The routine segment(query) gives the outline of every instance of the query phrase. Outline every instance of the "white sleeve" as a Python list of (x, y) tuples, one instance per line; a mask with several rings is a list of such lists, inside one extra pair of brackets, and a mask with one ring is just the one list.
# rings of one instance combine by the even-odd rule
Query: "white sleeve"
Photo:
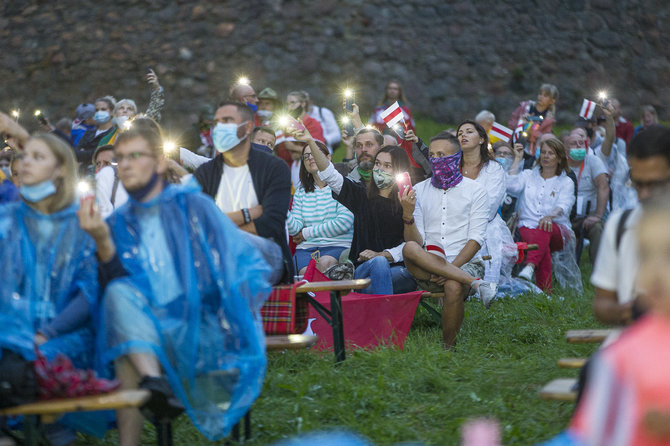
[(344, 180), (343, 176), (335, 169), (332, 161), (324, 171), (319, 171), (318, 174), (321, 179), (326, 182), (333, 192), (337, 195), (341, 192)]
[(197, 154), (185, 148), (180, 147), (180, 160), (182, 165), (186, 168), (191, 170), (195, 170), (201, 165), (211, 160), (210, 158), (203, 156)]
[(601, 158), (597, 156), (592, 156), (590, 165), (591, 173), (593, 179), (595, 182), (595, 178), (601, 174), (608, 174), (607, 168), (605, 164)]
[(598, 252), (591, 277), (591, 283), (595, 286), (602, 289), (615, 292), (617, 291), (617, 274), (619, 257), (616, 251), (616, 231), (623, 212), (620, 212), (618, 216), (611, 216), (606, 223), (603, 231)]
[(486, 177), (484, 183), (484, 188), (489, 202), (488, 221), (493, 220), (497, 214), (497, 212), (501, 205), (506, 192), (506, 175), (501, 165), (496, 161), (490, 160), (486, 166)]
[(403, 262), (403, 258), (402, 251), (405, 245), (405, 241), (399, 245), (395, 247), (389, 249), (385, 249), (385, 251), (389, 252), (393, 258), (393, 263)]
[(572, 179), (566, 175), (564, 176), (560, 186), (558, 199), (556, 201), (556, 206), (562, 208), (564, 217), (569, 218), (572, 207), (575, 201), (574, 188), (574, 183)]
[(115, 176), (113, 167), (107, 166), (102, 169), (95, 175), (96, 185), (96, 200), (100, 210), (101, 217), (104, 219), (113, 213), (114, 207), (111, 202), (111, 197), (113, 189), (114, 179)]
[(514, 194), (520, 194), (524, 190), (526, 183), (528, 179), (528, 172), (532, 172), (529, 170), (524, 170), (515, 175), (506, 174), (506, 188), (507, 192)]
[(480, 189), (474, 194), (469, 219), (468, 240), (475, 240), (480, 246), (483, 246), (486, 239), (486, 230), (488, 222), (488, 200), (485, 190)]
[(321, 107), (320, 110), (322, 114), (324, 122), (324, 137), (328, 145), (332, 146), (340, 142), (341, 138), (341, 135), (339, 127), (332, 111), (325, 107)]
[(424, 224), (422, 208), (421, 203), (425, 196), (425, 184), (421, 184), (419, 185), (415, 185), (416, 197), (416, 202), (415, 209), (413, 215), (415, 222), (416, 227), (422, 239), (422, 243), (425, 247), (425, 228)]

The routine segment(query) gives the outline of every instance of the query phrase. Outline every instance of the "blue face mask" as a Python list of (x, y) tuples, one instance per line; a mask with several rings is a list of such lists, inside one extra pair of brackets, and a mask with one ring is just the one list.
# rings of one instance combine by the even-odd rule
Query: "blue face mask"
[(36, 203), (56, 193), (57, 190), (52, 180), (47, 180), (40, 183), (32, 185), (24, 185), (26, 184), (20, 186), (20, 193), (23, 198), (27, 201), (32, 203)]
[(214, 147), (218, 152), (223, 153), (237, 146), (243, 139), (238, 138), (237, 133), (239, 127), (246, 124), (249, 121), (245, 121), (239, 125), (232, 123), (217, 123), (212, 132), (212, 136)]
[(503, 170), (507, 171), (511, 165), (509, 162), (508, 158), (504, 157), (499, 157), (495, 159), (500, 163), (503, 169)]
[(580, 161), (584, 160), (586, 153), (586, 149), (570, 149), (569, 156), (572, 160), (576, 161)]
[(94, 120), (99, 124), (103, 124), (109, 121), (110, 117), (110, 113), (106, 111), (97, 111), (94, 115)]
[(253, 104), (249, 102), (246, 102), (246, 105), (251, 109), (253, 113), (256, 113), (258, 109), (258, 105), (257, 104)]

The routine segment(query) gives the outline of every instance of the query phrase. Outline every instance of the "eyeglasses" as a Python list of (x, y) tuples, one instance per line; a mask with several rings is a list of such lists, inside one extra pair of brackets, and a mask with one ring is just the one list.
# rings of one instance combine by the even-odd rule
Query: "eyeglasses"
[(115, 155), (115, 159), (118, 164), (120, 164), (125, 160), (136, 160), (142, 157), (149, 157), (154, 158), (155, 156), (153, 154), (145, 152), (129, 152), (131, 153), (125, 155), (116, 153)]
[(306, 153), (304, 153), (302, 157), (303, 161), (307, 161), (308, 159), (313, 158), (313, 157), (312, 153), (308, 152)]

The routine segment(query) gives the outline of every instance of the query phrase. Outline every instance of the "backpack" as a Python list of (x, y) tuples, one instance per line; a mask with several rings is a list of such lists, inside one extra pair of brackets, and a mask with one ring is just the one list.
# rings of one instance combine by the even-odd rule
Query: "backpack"
[(10, 407), (32, 402), (36, 400), (38, 391), (36, 375), (33, 362), (27, 360), (14, 351), (2, 348), (1, 352), (0, 363), (0, 408)]
[(617, 224), (615, 248), (615, 251), (618, 252), (625, 229), (625, 225), (629, 217), (633, 210), (634, 209), (626, 209), (622, 214)]

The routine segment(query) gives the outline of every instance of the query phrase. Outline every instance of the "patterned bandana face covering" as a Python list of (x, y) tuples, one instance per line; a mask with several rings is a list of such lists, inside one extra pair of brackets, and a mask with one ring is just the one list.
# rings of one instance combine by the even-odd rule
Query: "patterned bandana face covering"
[(431, 180), (431, 184), (436, 188), (445, 190), (457, 185), (462, 181), (463, 177), (460, 171), (460, 164), (462, 156), (462, 152), (460, 150), (456, 154), (438, 158), (429, 158), (433, 174)]

